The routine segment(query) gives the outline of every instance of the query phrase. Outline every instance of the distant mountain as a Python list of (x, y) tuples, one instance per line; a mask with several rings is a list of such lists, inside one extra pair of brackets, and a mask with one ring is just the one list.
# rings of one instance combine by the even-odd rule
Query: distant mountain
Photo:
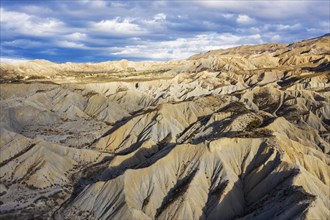
[(322, 36), (320, 37), (326, 37), (330, 36), (330, 33), (328, 33)]
[(328, 34), (325, 34), (321, 36), (309, 39), (310, 40), (321, 38), (325, 37), (329, 37), (330, 35), (330, 33), (326, 33)]

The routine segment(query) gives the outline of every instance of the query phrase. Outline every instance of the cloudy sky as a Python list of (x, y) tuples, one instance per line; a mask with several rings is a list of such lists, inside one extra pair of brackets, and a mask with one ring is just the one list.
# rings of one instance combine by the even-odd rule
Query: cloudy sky
[(277, 42), (286, 43), (319, 36), (329, 33), (330, 5), (330, 0), (289, 0), (285, 1), (279, 0), (268, 1), (258, 0), (253, 1), (243, 0), (234, 1), (224, 0), (204, 0), (158, 1), (128, 0), (116, 1), (94, 0), (1, 0), (1, 56), (2, 62), (8, 62), (14, 60), (46, 59), (55, 62), (94, 62), (125, 59), (132, 60), (148, 60), (161, 61), (186, 58), (193, 54), (215, 49), (231, 47), (244, 44), (257, 44), (269, 42)]

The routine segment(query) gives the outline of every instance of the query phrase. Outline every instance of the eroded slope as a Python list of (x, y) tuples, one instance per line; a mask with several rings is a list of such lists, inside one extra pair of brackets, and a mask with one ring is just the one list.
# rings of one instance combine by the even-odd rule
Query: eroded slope
[[(196, 55), (186, 60), (159, 64), (150, 63), (114, 62), (98, 64), (55, 64), (48, 62), (35, 61), (17, 66), (1, 65), (3, 83), (1, 87), (0, 204), (0, 217), (6, 219), (42, 218), (47, 219), (282, 219), (330, 219), (330, 156), (330, 145), (329, 36), (287, 45), (271, 44), (256, 46), (246, 46)], [(32, 80), (39, 75), (48, 79)]]

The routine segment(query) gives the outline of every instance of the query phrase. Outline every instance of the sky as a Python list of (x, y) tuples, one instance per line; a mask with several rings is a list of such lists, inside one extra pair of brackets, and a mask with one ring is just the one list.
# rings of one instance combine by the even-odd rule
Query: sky
[(1, 4), (0, 8), (1, 30), (0, 34), (1, 46), (1, 62), (5, 63), (36, 59), (44, 59), (59, 63), (70, 62), (99, 62), (124, 59), (136, 61), (166, 61), (176, 59), (184, 59), (192, 55), (211, 50), (226, 48), (247, 44), (258, 44), (271, 42), (288, 43), (320, 36), (330, 32), (330, 0), (324, 0), (276, 0), (270, 1), (256, 0), (252, 1), (244, 0), (233, 1), (225, 0), (181, 0), (161, 1), (125, 0), (117, 1), (95, 0), (0, 0)]

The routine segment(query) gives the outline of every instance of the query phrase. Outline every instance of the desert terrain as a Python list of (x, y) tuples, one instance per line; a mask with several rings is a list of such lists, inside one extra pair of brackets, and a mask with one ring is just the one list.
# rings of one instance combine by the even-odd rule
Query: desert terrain
[(197, 54), (187, 59), (164, 62), (133, 62), (125, 60), (99, 63), (54, 63), (44, 60), (38, 60), (17, 64), (1, 64), (0, 87), (1, 125), (0, 136), (0, 219), (226, 219), (330, 219), (330, 35), (288, 44), (277, 44), (249, 45)]

